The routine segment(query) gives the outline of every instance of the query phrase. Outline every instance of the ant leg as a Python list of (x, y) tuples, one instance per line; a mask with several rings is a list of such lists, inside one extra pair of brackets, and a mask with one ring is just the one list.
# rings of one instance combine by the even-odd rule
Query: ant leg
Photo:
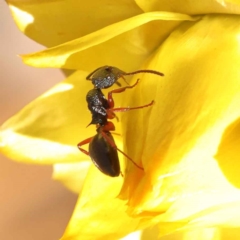
[(122, 112), (138, 109), (148, 107), (153, 105), (154, 101), (153, 99), (149, 104), (144, 105), (136, 107), (124, 107), (109, 109), (109, 111), (116, 112)]
[(101, 131), (102, 136), (104, 137), (107, 142), (111, 145), (111, 147), (115, 148), (116, 150), (120, 152), (127, 158), (138, 168), (142, 170), (144, 170), (143, 168), (138, 165), (125, 153), (116, 146), (115, 142), (112, 141), (111, 138), (110, 139), (104, 131)]
[(136, 164), (138, 163), (136, 163), (126, 154), (118, 148), (116, 146), (116, 149), (120, 152), (127, 158), (138, 168), (142, 170), (144, 170), (144, 168), (143, 168), (138, 165)]
[(128, 86), (116, 89), (113, 90), (108, 93), (108, 101), (110, 108), (113, 108), (114, 106), (114, 101), (112, 95), (114, 93), (120, 93), (125, 91), (126, 89), (135, 87), (138, 83), (139, 81), (139, 79), (137, 79), (136, 83), (134, 85), (130, 86)]
[(118, 108), (106, 109), (108, 118), (111, 119), (113, 119), (115, 117), (117, 120), (118, 122), (118, 118), (115, 114), (115, 112), (124, 112), (137, 109), (148, 107), (153, 105), (154, 101), (153, 100), (148, 104), (136, 107), (122, 107)]
[(93, 138), (94, 137), (89, 137), (91, 138), (88, 138), (84, 140), (77, 144), (78, 149), (85, 154), (89, 156), (89, 152), (82, 148), (80, 147), (86, 144), (89, 144)]

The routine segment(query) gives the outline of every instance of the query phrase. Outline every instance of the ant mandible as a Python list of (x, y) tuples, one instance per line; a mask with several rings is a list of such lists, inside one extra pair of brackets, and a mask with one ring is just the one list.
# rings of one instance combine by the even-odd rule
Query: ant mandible
[[(126, 89), (135, 87), (139, 83), (139, 78), (134, 85), (120, 88), (113, 90), (108, 93), (108, 97), (107, 100), (101, 90), (103, 88), (108, 88), (114, 84), (121, 85), (116, 81), (120, 78), (125, 78), (122, 76), (146, 72), (147, 73), (158, 74), (156, 75), (165, 76), (161, 73), (153, 70), (141, 70), (129, 73), (126, 73), (119, 69), (115, 67), (108, 66), (104, 66), (97, 69), (87, 76), (86, 80), (91, 80), (94, 86), (94, 88), (87, 93), (86, 99), (88, 104), (88, 108), (92, 115), (92, 120), (88, 126), (91, 124), (95, 124), (97, 133), (95, 136), (89, 138), (82, 141), (77, 145), (80, 151), (91, 157), (92, 160), (95, 165), (100, 171), (109, 176), (114, 177), (119, 176), (120, 172), (121, 174), (119, 160), (117, 151), (121, 152), (124, 156), (128, 158), (137, 168), (143, 170), (143, 168), (135, 163), (129, 156), (119, 149), (118, 149), (116, 145), (113, 137), (110, 131), (114, 131), (115, 127), (113, 123), (107, 120), (110, 119), (116, 118), (115, 112), (122, 112), (137, 109), (148, 107), (152, 105), (153, 101), (150, 103), (142, 106), (134, 107), (126, 107), (114, 108), (114, 100), (112, 96), (113, 93), (120, 93), (125, 91)], [(89, 144), (89, 151), (87, 151), (81, 147), (86, 144)]]

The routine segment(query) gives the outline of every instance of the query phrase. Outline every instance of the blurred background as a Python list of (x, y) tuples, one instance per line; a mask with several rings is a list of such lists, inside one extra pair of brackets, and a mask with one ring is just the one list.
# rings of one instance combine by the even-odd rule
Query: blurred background
[[(70, 192), (59, 183), (55, 181), (51, 180), (52, 166), (46, 166), (26, 165), (14, 162), (0, 154), (0, 240), (56, 240), (60, 238), (66, 227), (78, 196)], [(27, 104), (54, 85), (65, 78), (63, 74), (58, 69), (37, 69), (24, 65), (17, 54), (29, 53), (44, 49), (45, 48), (29, 39), (20, 32), (14, 23), (7, 5), (4, 1), (0, 1), (0, 103), (0, 125)]]

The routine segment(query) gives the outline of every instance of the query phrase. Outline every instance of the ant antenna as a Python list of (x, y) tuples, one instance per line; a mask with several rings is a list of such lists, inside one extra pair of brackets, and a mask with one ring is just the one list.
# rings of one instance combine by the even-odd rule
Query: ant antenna
[(124, 73), (121, 75), (132, 75), (140, 73), (149, 73), (161, 76), (164, 76), (164, 74), (160, 72), (152, 70), (139, 70), (137, 71), (136, 71), (128, 73)]

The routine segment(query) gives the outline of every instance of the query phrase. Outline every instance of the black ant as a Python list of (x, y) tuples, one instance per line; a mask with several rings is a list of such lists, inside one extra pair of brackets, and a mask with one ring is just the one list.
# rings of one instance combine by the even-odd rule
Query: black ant
[[(88, 92), (86, 98), (88, 105), (88, 107), (92, 114), (92, 120), (89, 125), (92, 124), (96, 124), (97, 135), (84, 140), (77, 145), (80, 151), (90, 156), (93, 162), (97, 168), (105, 174), (112, 177), (119, 176), (120, 172), (120, 166), (117, 151), (121, 152), (124, 156), (128, 158), (135, 166), (142, 170), (144, 169), (137, 165), (129, 156), (119, 149), (117, 147), (110, 131), (114, 131), (115, 127), (113, 123), (107, 120), (110, 119), (116, 118), (115, 112), (120, 112), (152, 106), (153, 102), (145, 105), (131, 108), (129, 107), (114, 108), (114, 101), (112, 95), (114, 93), (120, 93), (126, 90), (126, 89), (135, 87), (138, 83), (139, 79), (137, 81), (134, 85), (120, 88), (113, 90), (108, 93), (108, 99), (106, 99), (100, 88), (107, 88), (111, 86), (115, 83), (120, 84), (116, 81), (125, 75), (130, 75), (144, 72), (151, 73), (163, 76), (163, 74), (159, 72), (151, 70), (141, 70), (134, 72), (130, 73), (126, 73), (115, 67), (106, 66), (97, 69), (85, 78), (92, 81), (94, 88)], [(89, 152), (80, 147), (86, 144), (89, 144)]]

